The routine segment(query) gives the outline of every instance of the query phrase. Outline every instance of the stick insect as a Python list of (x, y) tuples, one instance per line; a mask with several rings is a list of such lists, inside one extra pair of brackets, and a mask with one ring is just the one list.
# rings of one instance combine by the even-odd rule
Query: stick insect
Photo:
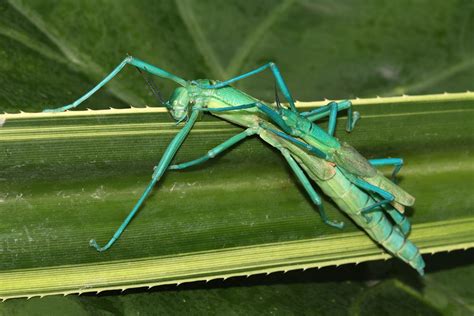
[[(153, 81), (146, 75), (145, 80), (152, 92), (178, 123), (185, 122), (183, 127), (169, 144), (153, 173), (151, 181), (131, 211), (109, 241), (101, 248), (93, 238), (89, 244), (100, 252), (107, 250), (116, 242), (148, 196), (153, 188), (167, 170), (180, 170), (203, 163), (236, 144), (253, 135), (257, 135), (281, 152), (318, 209), (320, 216), (325, 223), (336, 228), (343, 228), (343, 223), (331, 220), (326, 215), (321, 199), (313, 188), (306, 174), (315, 181), (328, 196), (378, 243), (395, 256), (401, 259), (423, 274), (424, 262), (416, 246), (406, 238), (410, 230), (410, 223), (403, 213), (405, 206), (411, 206), (415, 199), (387, 178), (373, 166), (388, 165), (394, 166), (393, 179), (404, 163), (401, 158), (391, 158), (367, 160), (348, 144), (339, 142), (334, 135), (338, 111), (347, 110), (348, 116), (346, 131), (352, 131), (360, 115), (354, 112), (350, 101), (332, 102), (325, 106), (309, 112), (298, 112), (290, 92), (276, 64), (269, 63), (247, 73), (222, 82), (205, 79), (188, 81), (153, 65), (128, 55), (116, 68), (91, 90), (71, 104), (55, 109), (48, 109), (47, 112), (60, 112), (75, 108), (101, 88), (114, 77), (127, 65), (135, 66), (140, 72), (171, 80), (179, 85), (168, 100), (164, 99)], [(195, 123), (201, 112), (206, 112), (247, 129), (235, 135), (209, 151), (203, 156), (192, 161), (170, 165), (176, 153)], [(229, 85), (233, 83), (259, 73), (265, 70), (270, 70), (275, 78), (275, 90), (276, 108)], [(329, 126), (326, 132), (313, 122), (314, 121), (329, 117)], [(282, 93), (288, 103), (288, 108), (281, 104), (278, 95), (278, 90)]]

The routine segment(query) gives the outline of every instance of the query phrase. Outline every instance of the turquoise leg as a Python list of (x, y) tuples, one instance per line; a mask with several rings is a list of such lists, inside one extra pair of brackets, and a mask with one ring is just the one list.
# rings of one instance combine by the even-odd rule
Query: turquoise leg
[(304, 149), (305, 149), (314, 154), (318, 157), (323, 159), (327, 159), (327, 155), (322, 151), (315, 147), (297, 139), (280, 131), (267, 127), (260, 123), (260, 127), (274, 134), (291, 142)]
[(334, 136), (337, 120), (337, 115), (338, 107), (337, 103), (333, 102), (335, 103), (331, 103), (330, 110), (329, 119), (328, 130), (328, 134), (332, 136)]
[(328, 131), (330, 135), (334, 135), (335, 126), (336, 124), (337, 112), (348, 109), (348, 119), (346, 127), (346, 132), (351, 132), (355, 126), (356, 122), (359, 120), (360, 116), (359, 112), (353, 110), (351, 101), (346, 100), (338, 103), (333, 101), (327, 105), (320, 108), (315, 109), (311, 111), (301, 113), (301, 115), (311, 121), (315, 121), (322, 118), (329, 116), (329, 126)]
[[(399, 230), (406, 236), (408, 235), (411, 229), (411, 225), (408, 219), (405, 215), (401, 213), (391, 205), (384, 205), (382, 206), (392, 219), (394, 223), (398, 226)], [(378, 195), (377, 197), (375, 193), (369, 191), (369, 195), (376, 200), (378, 199)]]
[(256, 102), (252, 103), (235, 106), (224, 107), (218, 108), (197, 108), (198, 110), (203, 111), (212, 112), (220, 112), (233, 111), (252, 108), (256, 107), (257, 108), (268, 116), (272, 120), (281, 128), (287, 133), (292, 133), (292, 129), (291, 129), (277, 112), (268, 106), (260, 102)]
[(142, 195), (131, 211), (113, 236), (104, 247), (100, 247), (94, 239), (90, 240), (90, 245), (100, 252), (102, 252), (110, 248), (121, 235), (127, 226), (136, 214), (148, 196), (155, 185), (160, 179), (166, 170), (181, 145), (192, 128), (198, 116), (199, 111), (193, 111), (189, 119), (184, 126), (171, 142), (168, 146), (153, 174), (151, 181)]
[(395, 198), (392, 194), (369, 183), (365, 181), (358, 178), (353, 177), (349, 177), (350, 181), (354, 183), (357, 186), (368, 191), (376, 193), (381, 196), (383, 200), (368, 206), (362, 209), (360, 213), (364, 214), (374, 210), (377, 207), (391, 203)]
[(405, 235), (408, 235), (411, 229), (411, 225), (408, 219), (405, 215), (401, 213), (397, 210), (392, 207), (388, 207), (387, 212), (390, 216), (394, 222), (399, 228), (401, 232)]
[(395, 181), (395, 178), (398, 173), (402, 167), (403, 165), (403, 159), (401, 158), (382, 158), (380, 159), (372, 159), (368, 160), (369, 162), (372, 166), (376, 166), (393, 165), (394, 169), (391, 176), (392, 181)]
[(313, 203), (317, 205), (321, 217), (323, 222), (333, 227), (339, 228), (339, 229), (343, 228), (344, 224), (343, 222), (329, 220), (324, 210), (321, 199), (315, 191), (307, 177), (301, 168), (291, 155), (286, 149), (281, 149), (281, 152), (300, 181), (309, 195)]
[(216, 156), (234, 145), (238, 143), (249, 136), (254, 135), (256, 132), (254, 128), (250, 128), (230, 138), (221, 144), (208, 151), (206, 155), (191, 161), (174, 165), (172, 165), (167, 169), (172, 170), (179, 170), (183, 169), (203, 163)]
[(184, 86), (188, 83), (185, 80), (170, 73), (162, 69), (145, 62), (133, 57), (129, 56), (124, 59), (117, 67), (98, 84), (88, 92), (78, 99), (72, 103), (68, 105), (59, 108), (53, 109), (47, 109), (43, 112), (62, 112), (76, 107), (86, 100), (90, 97), (101, 88), (114, 77), (128, 64), (132, 65), (151, 74), (155, 75), (159, 77), (172, 80), (180, 85)]
[(292, 95), (291, 94), (276, 64), (272, 62), (270, 62), (256, 69), (222, 82), (212, 85), (199, 85), (199, 87), (206, 89), (217, 89), (228, 85), (239, 80), (246, 78), (261, 72), (267, 69), (271, 70), (275, 78), (277, 83), (285, 98), (289, 103), (292, 111), (297, 112)]

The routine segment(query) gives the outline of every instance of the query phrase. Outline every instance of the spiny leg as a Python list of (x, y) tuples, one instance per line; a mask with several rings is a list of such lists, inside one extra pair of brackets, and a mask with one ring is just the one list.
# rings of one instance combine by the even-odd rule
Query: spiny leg
[(53, 109), (47, 109), (43, 112), (62, 112), (76, 107), (86, 100), (90, 97), (101, 88), (114, 77), (128, 64), (132, 65), (151, 74), (155, 75), (159, 77), (172, 80), (177, 83), (183, 86), (186, 86), (186, 81), (181, 78), (162, 69), (133, 57), (128, 56), (110, 73), (100, 82), (88, 92), (78, 99), (72, 103), (68, 105), (59, 108)]
[(255, 134), (256, 130), (253, 128), (249, 128), (244, 131), (232, 137), (215, 147), (209, 150), (207, 154), (201, 157), (191, 161), (178, 164), (172, 165), (167, 169), (171, 170), (179, 170), (183, 169), (203, 163), (212, 158), (213, 158), (224, 151), (248, 137)]
[(372, 159), (368, 160), (369, 162), (372, 166), (376, 166), (393, 165), (394, 169), (391, 176), (392, 181), (395, 182), (395, 178), (398, 173), (402, 167), (403, 165), (403, 159), (401, 158), (382, 158), (380, 159)]
[(317, 205), (321, 217), (323, 222), (333, 227), (339, 228), (339, 229), (343, 228), (344, 224), (343, 222), (329, 220), (324, 210), (321, 199), (313, 188), (310, 182), (304, 172), (288, 151), (287, 149), (280, 149), (283, 155), (298, 178), (302, 184), (309, 195), (313, 203)]
[(330, 135), (334, 135), (335, 126), (336, 124), (337, 112), (348, 109), (348, 119), (346, 127), (346, 132), (351, 132), (355, 126), (356, 122), (359, 120), (360, 116), (359, 112), (353, 110), (351, 101), (346, 100), (338, 103), (333, 101), (326, 105), (320, 108), (315, 109), (311, 111), (302, 113), (300, 114), (308, 119), (308, 120), (313, 121), (329, 116), (330, 117), (329, 122), (328, 132)]
[(199, 111), (193, 111), (189, 119), (184, 126), (169, 144), (154, 172), (151, 181), (138, 201), (112, 237), (104, 247), (100, 247), (94, 239), (90, 240), (89, 244), (97, 250), (102, 252), (110, 248), (123, 232), (140, 208), (143, 203), (146, 199), (155, 185), (160, 179), (168, 167), (174, 156), (193, 126), (198, 116)]
[(292, 95), (291, 94), (276, 64), (272, 62), (270, 62), (258, 68), (243, 74), (222, 82), (216, 84), (210, 85), (199, 85), (199, 87), (207, 89), (217, 89), (228, 85), (232, 83), (251, 76), (259, 73), (267, 69), (270, 69), (277, 83), (285, 98), (289, 103), (290, 107), (293, 112), (297, 112)]

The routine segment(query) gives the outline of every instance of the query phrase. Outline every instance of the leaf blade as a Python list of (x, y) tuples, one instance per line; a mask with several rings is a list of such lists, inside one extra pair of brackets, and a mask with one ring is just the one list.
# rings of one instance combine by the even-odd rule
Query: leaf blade
[[(93, 237), (106, 240), (127, 213), (127, 205), (132, 206), (149, 178), (151, 169), (177, 128), (169, 122), (166, 114), (154, 109), (71, 112), (57, 115), (16, 114), (9, 117), (0, 131), (3, 152), (0, 176), (0, 192), (9, 192), (1, 196), (0, 210), (18, 210), (14, 213), (6, 212), (0, 227), (5, 232), (2, 249), (9, 249), (8, 259), (2, 262), (2, 277), (28, 276), (18, 280), (16, 293), (1, 283), (0, 290), (3, 297), (33, 295), (25, 290), (26, 279), (41, 278), (56, 270), (62, 276), (76, 276), (63, 284), (41, 285), (34, 295), (139, 286), (152, 283), (163, 273), (161, 282), (168, 283), (345, 263), (386, 257), (364, 234), (346, 220), (347, 228), (341, 232), (324, 226), (279, 155), (255, 139), (245, 143), (216, 161), (187, 172), (169, 173), (115, 247), (109, 252), (99, 255), (87, 247), (87, 240)], [(472, 142), (472, 132), (456, 122), (473, 116), (472, 101), (460, 101), (457, 94), (452, 102), (426, 102), (390, 103), (358, 105), (364, 117), (350, 138), (350, 142), (367, 155), (402, 156), (408, 164), (402, 170), (402, 186), (418, 198), (415, 207), (413, 239), (423, 251), (433, 252), (473, 247), (472, 204), (468, 187), (462, 184), (474, 173), (469, 147)], [(240, 130), (226, 123), (209, 118), (198, 123), (179, 154), (178, 161), (194, 158)], [(129, 273), (134, 275), (127, 284), (117, 284), (106, 275), (91, 287), (90, 281), (117, 264), (124, 270), (123, 264), (133, 266)], [(166, 270), (173, 267), (191, 267), (194, 261), (199, 266), (192, 276)], [(344, 216), (325, 198), (326, 209), (337, 219), (344, 220)], [(348, 251), (346, 245), (354, 245), (354, 256), (340, 256)], [(261, 261), (270, 254), (281, 257), (270, 263)], [(47, 246), (47, 253), (31, 245)], [(338, 135), (345, 137), (342, 130), (343, 124), (339, 124)], [(150, 272), (146, 265), (156, 267), (145, 277), (142, 273)], [(90, 267), (82, 276), (73, 271), (84, 271), (85, 267)], [(398, 137), (386, 141), (393, 133)], [(453, 152), (457, 154), (456, 161), (452, 161)], [(46, 284), (55, 278), (44, 278)], [(224, 264), (234, 265), (234, 271)], [(88, 281), (79, 285), (79, 279)]]

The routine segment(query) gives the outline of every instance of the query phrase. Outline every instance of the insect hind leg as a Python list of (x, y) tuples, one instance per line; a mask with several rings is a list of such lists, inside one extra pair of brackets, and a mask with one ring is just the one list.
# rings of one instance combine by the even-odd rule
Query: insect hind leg
[(309, 180), (301, 168), (291, 155), (286, 149), (280, 149), (283, 155), (287, 161), (297, 177), (300, 181), (309, 195), (313, 203), (317, 205), (321, 217), (324, 223), (330, 226), (340, 229), (344, 228), (344, 223), (342, 222), (331, 220), (328, 218), (324, 210), (321, 199), (312, 186)]
[(393, 221), (398, 227), (400, 230), (405, 236), (409, 234), (411, 229), (411, 225), (408, 219), (405, 215), (401, 213), (397, 210), (391, 207), (388, 207), (386, 211), (390, 216)]
[(377, 187), (365, 181), (360, 179), (361, 178), (349, 177), (350, 181), (354, 183), (357, 186), (361, 188), (370, 192), (376, 193), (382, 197), (382, 200), (373, 204), (367, 206), (360, 210), (360, 214), (365, 214), (372, 211), (375, 211), (377, 207), (389, 204), (395, 200), (395, 197), (391, 193)]
[(372, 159), (368, 160), (371, 165), (375, 167), (378, 166), (391, 165), (395, 166), (391, 176), (391, 180), (395, 183), (395, 178), (396, 176), (403, 166), (404, 163), (402, 158), (381, 158), (379, 159)]
[[(383, 207), (392, 220), (396, 225), (399, 229), (403, 235), (407, 236), (411, 230), (411, 224), (407, 217), (398, 210), (391, 205), (384, 205)], [(373, 199), (377, 200), (377, 197), (375, 193), (371, 192), (369, 192), (369, 194)]]
[(336, 125), (337, 113), (344, 110), (348, 109), (348, 119), (346, 127), (346, 132), (351, 132), (354, 128), (357, 121), (359, 120), (360, 116), (359, 112), (353, 110), (351, 101), (346, 100), (345, 101), (337, 102), (333, 101), (325, 106), (315, 109), (311, 111), (301, 113), (302, 116), (313, 122), (322, 118), (329, 116), (329, 123), (328, 132), (330, 135), (334, 135), (335, 127)]

